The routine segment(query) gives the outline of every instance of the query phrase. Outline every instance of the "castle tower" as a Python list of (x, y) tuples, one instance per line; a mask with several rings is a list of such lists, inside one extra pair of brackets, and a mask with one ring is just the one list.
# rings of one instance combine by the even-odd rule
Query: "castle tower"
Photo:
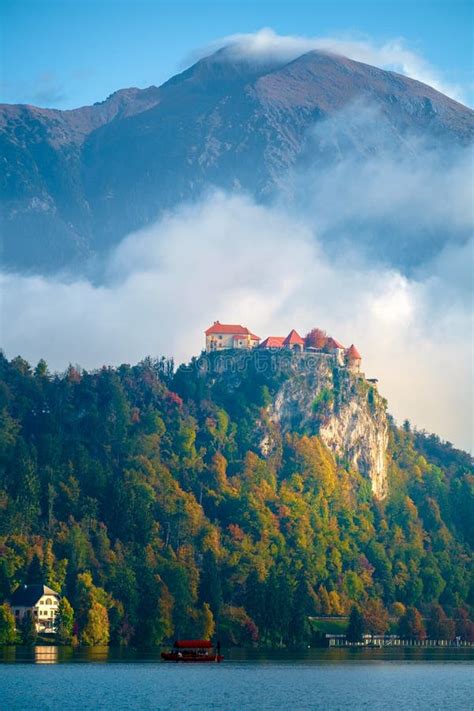
[(349, 369), (354, 372), (360, 372), (361, 360), (361, 355), (353, 343), (346, 351), (346, 363)]

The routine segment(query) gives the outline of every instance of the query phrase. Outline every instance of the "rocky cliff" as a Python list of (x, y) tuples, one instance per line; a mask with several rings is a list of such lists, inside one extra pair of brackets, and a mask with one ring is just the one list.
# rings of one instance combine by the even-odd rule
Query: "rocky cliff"
[(291, 432), (318, 435), (338, 461), (357, 470), (370, 480), (374, 496), (379, 499), (385, 498), (388, 490), (387, 478), (388, 421), (386, 411), (386, 401), (380, 395), (375, 384), (367, 381), (363, 373), (354, 372), (339, 364), (335, 356), (323, 353), (268, 352), (229, 353), (207, 361), (215, 382), (224, 380), (226, 388), (236, 391), (244, 380), (258, 376), (259, 383), (267, 384), (269, 395), (263, 410), (264, 415), (259, 426), (259, 447), (263, 456), (271, 456), (277, 449), (282, 435)]

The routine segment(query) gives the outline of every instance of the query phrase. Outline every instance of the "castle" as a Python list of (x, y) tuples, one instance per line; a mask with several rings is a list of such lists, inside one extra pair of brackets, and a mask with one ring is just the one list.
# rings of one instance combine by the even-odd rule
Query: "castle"
[(346, 366), (356, 372), (360, 372), (361, 356), (353, 343), (348, 349), (335, 339), (319, 329), (312, 329), (303, 339), (294, 328), (285, 336), (269, 336), (262, 341), (246, 327), (236, 324), (221, 324), (218, 320), (205, 331), (206, 343), (206, 353), (231, 349), (252, 349), (257, 348), (277, 351), (284, 349), (299, 352), (320, 352), (334, 355), (339, 365)]

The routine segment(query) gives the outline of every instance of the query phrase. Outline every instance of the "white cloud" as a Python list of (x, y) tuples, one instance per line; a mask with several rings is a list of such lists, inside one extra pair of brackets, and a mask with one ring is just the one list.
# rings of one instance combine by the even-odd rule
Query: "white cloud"
[(129, 236), (114, 253), (108, 266), (107, 285), (98, 287), (82, 279), (68, 283), (61, 279), (10, 275), (2, 275), (4, 346), (9, 358), (19, 353), (34, 363), (44, 356), (53, 368), (62, 369), (72, 360), (89, 369), (107, 363), (135, 362), (147, 355), (174, 355), (179, 363), (202, 350), (204, 329), (215, 320), (245, 323), (261, 336), (286, 334), (293, 326), (303, 333), (318, 324), (348, 345), (354, 340), (362, 352), (367, 375), (380, 377), (380, 391), (389, 398), (390, 409), (399, 420), (406, 418), (465, 447), (470, 447), (470, 366), (472, 354), (472, 324), (469, 310), (455, 292), (447, 303), (439, 302), (438, 293), (450, 279), (462, 248), (451, 246), (446, 272), (440, 260), (427, 280), (411, 280), (396, 271), (326, 256), (308, 223), (274, 207), (258, 206), (248, 197), (214, 193), (197, 206), (181, 208), (152, 227)]
[(307, 52), (314, 50), (322, 50), (345, 56), (353, 60), (369, 64), (380, 68), (397, 72), (418, 80), (459, 101), (465, 101), (464, 92), (460, 86), (452, 85), (445, 81), (438, 71), (427, 62), (419, 53), (408, 47), (402, 38), (396, 38), (379, 44), (368, 38), (334, 37), (307, 37), (286, 35), (279, 35), (270, 28), (264, 28), (254, 33), (230, 35), (210, 44), (199, 54), (202, 56), (225, 46), (228, 47), (229, 54), (246, 57), (253, 60), (290, 61)]

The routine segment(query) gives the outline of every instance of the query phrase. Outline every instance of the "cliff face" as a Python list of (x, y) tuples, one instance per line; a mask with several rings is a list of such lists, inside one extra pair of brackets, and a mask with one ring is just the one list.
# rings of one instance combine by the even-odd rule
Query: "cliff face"
[(279, 438), (288, 432), (306, 433), (310, 435), (318, 435), (335, 457), (354, 468), (370, 480), (373, 493), (376, 498), (381, 499), (387, 495), (387, 466), (388, 422), (386, 412), (386, 402), (379, 394), (375, 385), (368, 382), (362, 373), (353, 372), (339, 365), (335, 356), (321, 353), (252, 353), (232, 355), (232, 362), (227, 355), (222, 369), (227, 371), (225, 378), (229, 387), (236, 388), (249, 369), (255, 368), (263, 377), (267, 376), (270, 386), (271, 402), (266, 407), (268, 422), (262, 422), (261, 453), (268, 457), (277, 449)]
[(322, 353), (309, 357), (295, 355), (295, 372), (281, 386), (269, 410), (270, 420), (279, 424), (282, 431), (307, 431), (318, 435), (335, 456), (345, 461), (370, 479), (374, 497), (383, 498), (387, 493), (387, 464), (388, 424), (385, 409), (385, 402), (374, 385), (367, 382), (363, 374), (351, 372), (338, 366), (334, 357)]

